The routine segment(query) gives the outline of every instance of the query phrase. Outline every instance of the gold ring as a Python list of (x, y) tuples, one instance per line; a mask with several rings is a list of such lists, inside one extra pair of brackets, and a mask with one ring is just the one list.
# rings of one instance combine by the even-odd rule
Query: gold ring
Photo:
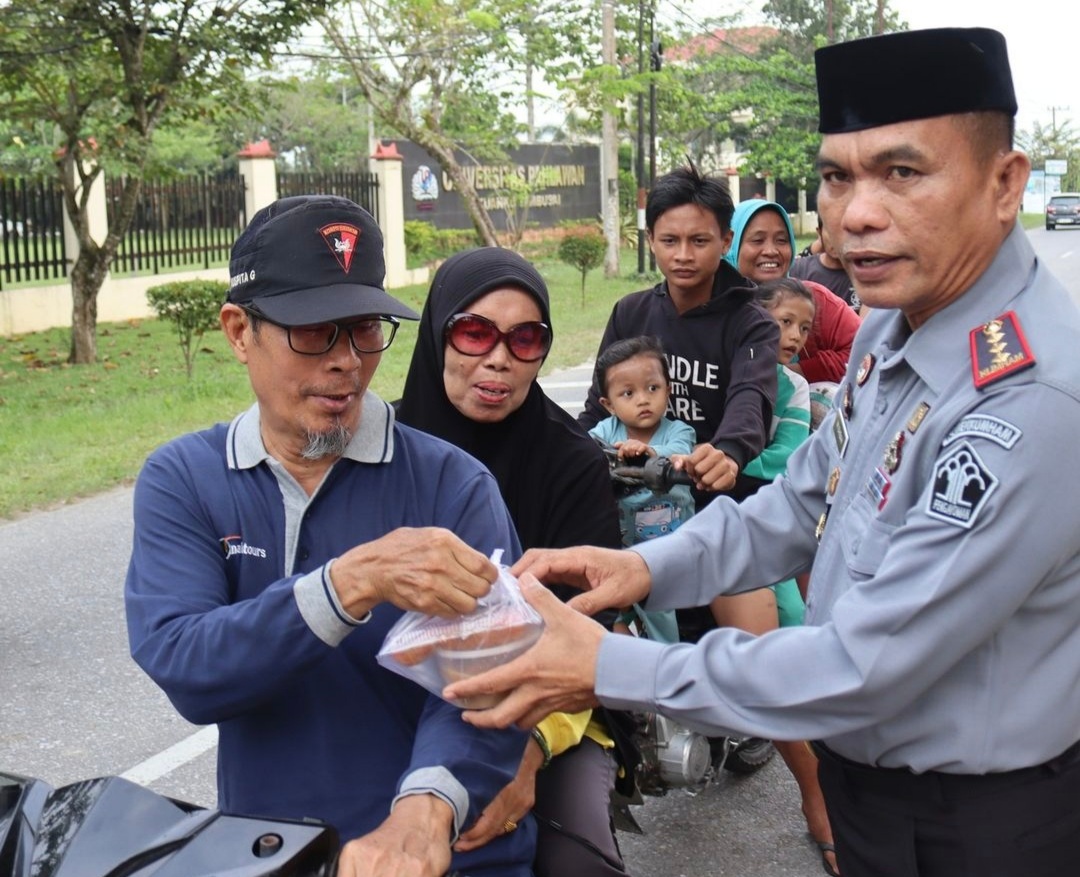
[(503, 826), (504, 833), (509, 833), (514, 831), (518, 827), (518, 823), (510, 819), (506, 819)]

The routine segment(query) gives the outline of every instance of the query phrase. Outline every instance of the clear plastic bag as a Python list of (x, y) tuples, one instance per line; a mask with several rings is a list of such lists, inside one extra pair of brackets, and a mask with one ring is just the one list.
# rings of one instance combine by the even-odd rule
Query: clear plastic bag
[[(412, 680), (440, 697), (445, 686), (509, 662), (523, 653), (539, 639), (544, 626), (541, 616), (526, 601), (515, 578), (501, 562), (502, 552), (499, 548), (490, 558), (499, 568), (499, 575), (488, 594), (478, 600), (477, 608), (470, 614), (453, 618), (430, 616), (414, 611), (406, 612), (388, 632), (376, 657), (380, 665)], [(495, 705), (502, 696), (481, 695), (452, 702), (464, 708), (481, 709)]]

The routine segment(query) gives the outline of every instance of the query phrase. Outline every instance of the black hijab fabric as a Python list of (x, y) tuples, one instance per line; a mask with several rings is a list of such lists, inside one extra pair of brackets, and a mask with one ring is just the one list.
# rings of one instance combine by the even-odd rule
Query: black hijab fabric
[(508, 286), (523, 290), (538, 303), (542, 322), (552, 325), (547, 285), (534, 267), (517, 253), (501, 248), (479, 248), (454, 255), (437, 269), (422, 313), (417, 340), (398, 411), (400, 422), (447, 440), (483, 462), (494, 475), (516, 527), (523, 549), (591, 544), (617, 548), (620, 544), (617, 513), (606, 461), (598, 447), (569, 414), (545, 396), (538, 383), (534, 381), (521, 407), (499, 423), (478, 423), (457, 411), (446, 395), (443, 376), (445, 353), (444, 329), (448, 320), (488, 292)]

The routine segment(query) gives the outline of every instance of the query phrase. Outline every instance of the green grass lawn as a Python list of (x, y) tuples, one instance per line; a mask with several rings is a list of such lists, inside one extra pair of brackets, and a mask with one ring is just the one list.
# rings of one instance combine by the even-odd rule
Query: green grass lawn
[[(68, 366), (70, 334), (66, 328), (0, 339), (0, 495), (0, 519), (93, 494), (133, 480), (148, 452), (176, 435), (228, 419), (253, 401), (244, 367), (234, 359), (219, 331), (205, 336), (199, 347), (192, 381), (186, 379), (182, 354), (171, 325), (154, 319), (98, 325), (98, 363), (90, 366)], [(584, 305), (579, 273), (549, 256), (530, 254), (551, 287), (555, 342), (544, 371), (581, 363), (593, 356), (614, 302), (625, 293), (653, 283), (656, 278), (636, 278), (636, 252), (623, 254), (623, 277), (605, 280), (601, 268), (588, 273)], [(416, 323), (404, 322), (392, 347), (384, 355), (372, 388), (387, 400), (399, 397), (416, 335)], [(426, 285), (394, 290), (395, 294), (419, 311), (426, 295)]]

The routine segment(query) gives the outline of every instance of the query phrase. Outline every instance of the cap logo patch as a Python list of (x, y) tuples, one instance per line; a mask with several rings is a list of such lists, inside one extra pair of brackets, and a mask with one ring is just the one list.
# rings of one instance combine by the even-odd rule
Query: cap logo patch
[(356, 242), (360, 235), (360, 230), (356, 226), (345, 223), (331, 223), (319, 229), (320, 233), (345, 273), (349, 272)]

